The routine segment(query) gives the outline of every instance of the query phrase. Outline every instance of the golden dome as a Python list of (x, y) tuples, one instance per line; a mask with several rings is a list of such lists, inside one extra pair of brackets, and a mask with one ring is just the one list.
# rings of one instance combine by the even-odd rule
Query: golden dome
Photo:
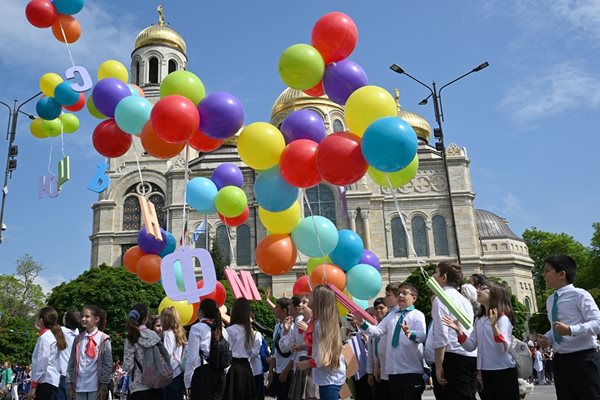
[(182, 36), (173, 29), (165, 24), (162, 6), (158, 6), (157, 10), (159, 14), (159, 22), (148, 27), (141, 31), (137, 36), (135, 40), (135, 49), (148, 45), (165, 45), (176, 48), (185, 54), (186, 52), (186, 45)]
[(410, 111), (402, 109), (399, 103), (399, 93), (398, 89), (395, 89), (395, 96), (397, 104), (398, 116), (412, 126), (418, 138), (423, 140), (428, 144), (430, 139), (432, 129), (429, 123), (422, 117), (420, 115)]
[(311, 103), (315, 105), (331, 105), (333, 102), (326, 96), (315, 97), (308, 95), (301, 90), (294, 89), (290, 88), (286, 88), (278, 97), (274, 103), (272, 110), (272, 116), (274, 116), (287, 108), (296, 106), (298, 102), (305, 103)]

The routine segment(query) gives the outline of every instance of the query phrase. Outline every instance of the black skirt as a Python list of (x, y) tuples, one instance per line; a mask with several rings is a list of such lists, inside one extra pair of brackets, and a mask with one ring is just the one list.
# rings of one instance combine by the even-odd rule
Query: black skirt
[(248, 359), (242, 358), (233, 358), (231, 366), (226, 376), (224, 400), (251, 400), (255, 398), (255, 393), (254, 378)]
[(207, 364), (204, 364), (194, 370), (191, 385), (191, 393), (190, 400), (222, 400), (224, 395), (225, 383), (225, 371), (219, 371)]

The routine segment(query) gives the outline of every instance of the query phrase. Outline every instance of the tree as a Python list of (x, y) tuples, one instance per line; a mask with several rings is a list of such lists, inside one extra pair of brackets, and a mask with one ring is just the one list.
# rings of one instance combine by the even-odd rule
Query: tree
[[(426, 284), (426, 282), (419, 268), (417, 268), (406, 278), (405, 282), (413, 284), (418, 289), (418, 296), (414, 307), (424, 313), (428, 322), (431, 320), (431, 310), (432, 306), (431, 297), (433, 293)], [(436, 264), (430, 264), (424, 267), (424, 268), (428, 275), (432, 276), (436, 268)]]
[(5, 315), (0, 320), (0, 359), (15, 363), (30, 365), (31, 361), (31, 357), (38, 337), (31, 318), (25, 318), (17, 316)]
[(589, 259), (586, 265), (578, 265), (578, 269), (576, 281), (577, 285), (585, 289), (591, 290), (595, 288), (600, 288), (600, 222), (592, 223), (594, 230), (590, 244), (589, 251)]
[(224, 269), (228, 266), (223, 256), (220, 248), (216, 240), (214, 240), (212, 248), (210, 253), (213, 260), (216, 274), (217, 280), (221, 280), (225, 279)]
[(17, 260), (16, 274), (12, 275), (0, 275), (0, 312), (4, 315), (26, 319), (30, 320), (33, 323), (32, 319), (35, 314), (44, 304), (45, 296), (40, 285), (34, 283), (42, 268), (41, 264), (35, 262), (30, 255), (26, 254)]

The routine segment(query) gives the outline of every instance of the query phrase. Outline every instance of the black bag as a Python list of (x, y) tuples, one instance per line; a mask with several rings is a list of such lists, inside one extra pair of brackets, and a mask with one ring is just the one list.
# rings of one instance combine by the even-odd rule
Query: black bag
[(200, 352), (200, 357), (204, 360), (213, 368), (219, 371), (223, 371), (231, 365), (232, 359), (232, 353), (227, 340), (222, 335), (221, 331), (216, 331), (215, 326), (205, 321), (201, 321), (211, 328), (211, 333), (210, 352), (208, 357), (205, 357), (201, 349)]

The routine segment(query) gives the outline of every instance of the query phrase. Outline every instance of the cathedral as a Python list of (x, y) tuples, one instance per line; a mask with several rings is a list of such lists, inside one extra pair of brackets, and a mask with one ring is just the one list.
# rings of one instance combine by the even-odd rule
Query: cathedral
[[(432, 129), (428, 122), (418, 114), (402, 109), (398, 104), (398, 115), (413, 127), (419, 139), (419, 169), (414, 179), (395, 193), (400, 205), (400, 216), (389, 188), (379, 186), (367, 176), (351, 186), (339, 187), (324, 183), (306, 190), (300, 201), (307, 213), (309, 204), (312, 211), (333, 221), (339, 229), (351, 229), (360, 235), (365, 246), (380, 258), (383, 283), (403, 280), (418, 266), (417, 259), (432, 263), (460, 258), (466, 277), (475, 272), (500, 278), (508, 283), (512, 291), (531, 313), (537, 311), (532, 275), (533, 262), (522, 239), (511, 231), (505, 219), (491, 212), (475, 208), (475, 194), (472, 188), (467, 150), (451, 143), (446, 149), (450, 191), (442, 154), (429, 144)], [(258, 206), (252, 193), (256, 172), (242, 163), (236, 150), (236, 138), (232, 137), (219, 149), (210, 153), (199, 153), (190, 148), (170, 160), (161, 160), (144, 153), (139, 139), (135, 138), (132, 148), (122, 157), (110, 159), (107, 174), (110, 178), (110, 184), (93, 205), (93, 221), (91, 265), (121, 265), (123, 252), (137, 244), (137, 234), (141, 226), (140, 208), (136, 194), (144, 194), (155, 205), (161, 226), (189, 245), (211, 249), (216, 242), (230, 267), (251, 271), (260, 287), (271, 287), (274, 294), (290, 293), (295, 280), (304, 273), (306, 257), (299, 258), (295, 267), (286, 275), (272, 277), (261, 273), (255, 262), (255, 248), (267, 232), (258, 219)], [(248, 198), (250, 213), (247, 222), (236, 228), (227, 228), (216, 215), (200, 215), (185, 205), (184, 191), (187, 177), (210, 176), (213, 170), (223, 162), (236, 163), (244, 173), (244, 190)], [(180, 34), (167, 25), (160, 11), (159, 22), (142, 30), (136, 38), (131, 60), (131, 82), (141, 87), (150, 101), (158, 101), (160, 83), (170, 72), (187, 69), (186, 43)], [(345, 130), (344, 108), (325, 97), (311, 97), (298, 90), (289, 88), (284, 90), (274, 102), (270, 122), (278, 128), (291, 112), (301, 109), (309, 109), (322, 116), (328, 133)], [(411, 237), (417, 257), (409, 247), (407, 232)]]

